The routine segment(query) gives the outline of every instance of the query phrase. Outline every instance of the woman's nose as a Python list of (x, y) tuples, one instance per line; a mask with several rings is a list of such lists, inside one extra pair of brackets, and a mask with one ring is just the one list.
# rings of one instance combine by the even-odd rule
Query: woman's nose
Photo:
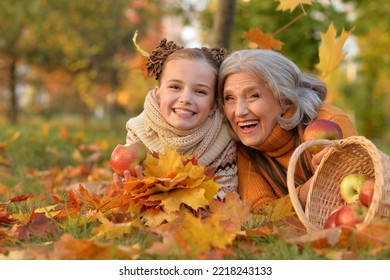
[(235, 115), (238, 116), (243, 116), (247, 114), (248, 114), (249, 111), (247, 102), (244, 100), (239, 100), (237, 103), (235, 110)]

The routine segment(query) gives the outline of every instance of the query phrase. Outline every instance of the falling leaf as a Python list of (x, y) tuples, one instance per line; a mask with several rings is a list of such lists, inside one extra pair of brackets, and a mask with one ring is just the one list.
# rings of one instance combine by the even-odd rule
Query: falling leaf
[(344, 44), (353, 31), (347, 32), (343, 29), (340, 37), (336, 40), (336, 31), (332, 22), (325, 34), (321, 33), (321, 39), (322, 43), (319, 49), (319, 62), (315, 67), (320, 71), (320, 75), (323, 80), (338, 66), (347, 54), (347, 52), (343, 52), (343, 48)]
[(139, 45), (136, 41), (138, 36), (138, 30), (136, 30), (133, 36), (133, 39), (132, 39), (137, 51), (143, 56), (145, 57), (149, 57), (149, 53), (141, 48)]
[(277, 8), (277, 10), (281, 10), (283, 11), (290, 10), (291, 13), (297, 6), (301, 6), (305, 4), (308, 5), (312, 5), (314, 1), (315, 0), (275, 0), (275, 2), (280, 2)]
[(137, 42), (136, 42), (138, 35), (138, 29), (134, 34), (133, 38), (133, 42), (135, 46), (138, 53), (138, 60), (136, 64), (131, 68), (134, 70), (141, 70), (142, 73), (144, 78), (146, 79), (148, 76), (147, 72), (146, 65), (147, 62), (149, 57), (149, 53), (141, 48)]
[(260, 29), (256, 28), (252, 28), (248, 32), (244, 32), (243, 37), (254, 43), (258, 45), (259, 48), (264, 49), (270, 49), (281, 50), (282, 48), (282, 42), (278, 40), (274, 39), (275, 38), (271, 35), (263, 33)]

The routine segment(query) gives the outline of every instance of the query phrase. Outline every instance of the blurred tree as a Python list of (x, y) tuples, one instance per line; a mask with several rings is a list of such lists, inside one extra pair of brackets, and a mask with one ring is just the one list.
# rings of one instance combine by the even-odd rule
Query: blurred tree
[(213, 33), (212, 31), (213, 36), (212, 38), (213, 40), (211, 45), (215, 47), (223, 47), (229, 49), (231, 39), (231, 35), (234, 22), (234, 17), (236, 2), (236, 0), (218, 0), (218, 6), (213, 25)]
[[(61, 0), (54, 1), (46, 0), (17, 1), (5, 0), (0, 2), (0, 54), (2, 59), (7, 62), (7, 69), (13, 70), (12, 66), (22, 62), (48, 72), (60, 70), (71, 78), (71, 82), (66, 85), (66, 91), (72, 91), (77, 93), (82, 112), (86, 121), (91, 110), (101, 102), (108, 102), (111, 119), (114, 123), (116, 106), (116, 93), (122, 89), (124, 82), (128, 77), (130, 60), (135, 54), (131, 39), (136, 29), (146, 36), (160, 31), (160, 22), (159, 1), (133, 0), (95, 0), (91, 1)], [(9, 108), (15, 122), (17, 118), (16, 94), (12, 94), (12, 104)], [(16, 75), (8, 74), (15, 79), (8, 81), (11, 89), (17, 84)], [(49, 93), (52, 99), (59, 91)]]
[(381, 138), (389, 131), (390, 123), (388, 111), (390, 104), (390, 31), (390, 22), (388, 19), (390, 15), (390, 2), (386, 1), (382, 2), (364, 0), (351, 1), (355, 4), (356, 17), (354, 21), (357, 29), (353, 32), (358, 36), (359, 56), (357, 62), (359, 66), (359, 72), (356, 80), (353, 94), (357, 96), (352, 103), (356, 109), (356, 113), (359, 117), (358, 122), (358, 127), (361, 133), (370, 138)]
[[(305, 6), (306, 15), (296, 21), (287, 28), (282, 29), (288, 24), (303, 13), (299, 7), (292, 12), (287, 12), (277, 11), (278, 2), (272, 1), (236, 0), (236, 6), (234, 16), (234, 22), (229, 46), (231, 51), (238, 49), (251, 47), (246, 40), (242, 37), (245, 32), (252, 28), (259, 28), (264, 32), (275, 36), (275, 38), (283, 42), (282, 52), (288, 56), (302, 68), (310, 70), (314, 70), (314, 66), (318, 61), (318, 48), (320, 41), (320, 32), (325, 32), (331, 21), (333, 22), (337, 30), (343, 28), (349, 29), (350, 25), (346, 20), (346, 12), (338, 11), (327, 1), (316, 2), (311, 6)], [(213, 24), (219, 12), (218, 9), (224, 10), (223, 6), (218, 5), (217, 0), (211, 0), (207, 10), (202, 15), (202, 20), (205, 40), (212, 41), (210, 36), (217, 36), (212, 30)]]
[(30, 16), (26, 8), (26, 2), (20, 1), (4, 0), (0, 2), (0, 67), (3, 84), (7, 85), (6, 91), (9, 98), (8, 117), (11, 123), (16, 123), (18, 118), (18, 106), (17, 108), (18, 100), (16, 91), (17, 79), (17, 65), (23, 56), (23, 33), (25, 30), (25, 26), (29, 24)]

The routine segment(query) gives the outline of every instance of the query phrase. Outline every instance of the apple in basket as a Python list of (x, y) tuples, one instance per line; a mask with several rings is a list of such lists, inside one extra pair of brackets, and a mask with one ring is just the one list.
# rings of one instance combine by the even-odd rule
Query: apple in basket
[(135, 169), (136, 165), (141, 165), (145, 159), (147, 155), (147, 149), (145, 145), (139, 142), (135, 142), (128, 145), (124, 145), (118, 144), (112, 152), (110, 159), (110, 164), (113, 171), (123, 177), (123, 173), (125, 170), (129, 170), (132, 176), (136, 176)]
[(375, 178), (371, 177), (368, 177), (363, 183), (360, 190), (359, 195), (359, 201), (364, 205), (368, 207), (371, 205), (374, 192), (375, 188)]
[(342, 206), (338, 211), (338, 213), (336, 219), (336, 226), (354, 226), (359, 223), (363, 222), (368, 210), (368, 208), (357, 201), (357, 202), (350, 203)]
[(340, 194), (343, 199), (346, 203), (351, 203), (359, 200), (359, 194), (363, 184), (366, 180), (367, 176), (363, 174), (349, 174), (344, 177), (340, 183)]
[(342, 205), (337, 207), (336, 207), (330, 214), (326, 220), (324, 225), (324, 229), (332, 228), (336, 227), (336, 220), (339, 213), (339, 210), (344, 206)]
[[(317, 139), (324, 139), (335, 140), (343, 138), (342, 130), (338, 124), (330, 120), (324, 119), (316, 119), (307, 126), (304, 131), (303, 136), (303, 141), (307, 141)], [(321, 151), (325, 147), (314, 145), (307, 148), (311, 153), (315, 154)]]

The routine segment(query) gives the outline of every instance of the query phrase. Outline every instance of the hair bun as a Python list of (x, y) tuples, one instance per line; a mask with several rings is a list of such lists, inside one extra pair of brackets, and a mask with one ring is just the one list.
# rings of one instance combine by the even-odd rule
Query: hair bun
[(167, 41), (167, 39), (163, 38), (153, 51), (150, 54), (148, 60), (146, 64), (147, 74), (148, 77), (155, 76), (156, 81), (157, 80), (162, 70), (162, 67), (165, 61), (169, 55), (177, 50), (185, 48), (183, 47), (178, 45), (172, 41)]
[(207, 53), (215, 60), (218, 65), (220, 65), (227, 55), (228, 53), (226, 49), (224, 48), (212, 48), (210, 49), (206, 47), (202, 47), (201, 49)]

